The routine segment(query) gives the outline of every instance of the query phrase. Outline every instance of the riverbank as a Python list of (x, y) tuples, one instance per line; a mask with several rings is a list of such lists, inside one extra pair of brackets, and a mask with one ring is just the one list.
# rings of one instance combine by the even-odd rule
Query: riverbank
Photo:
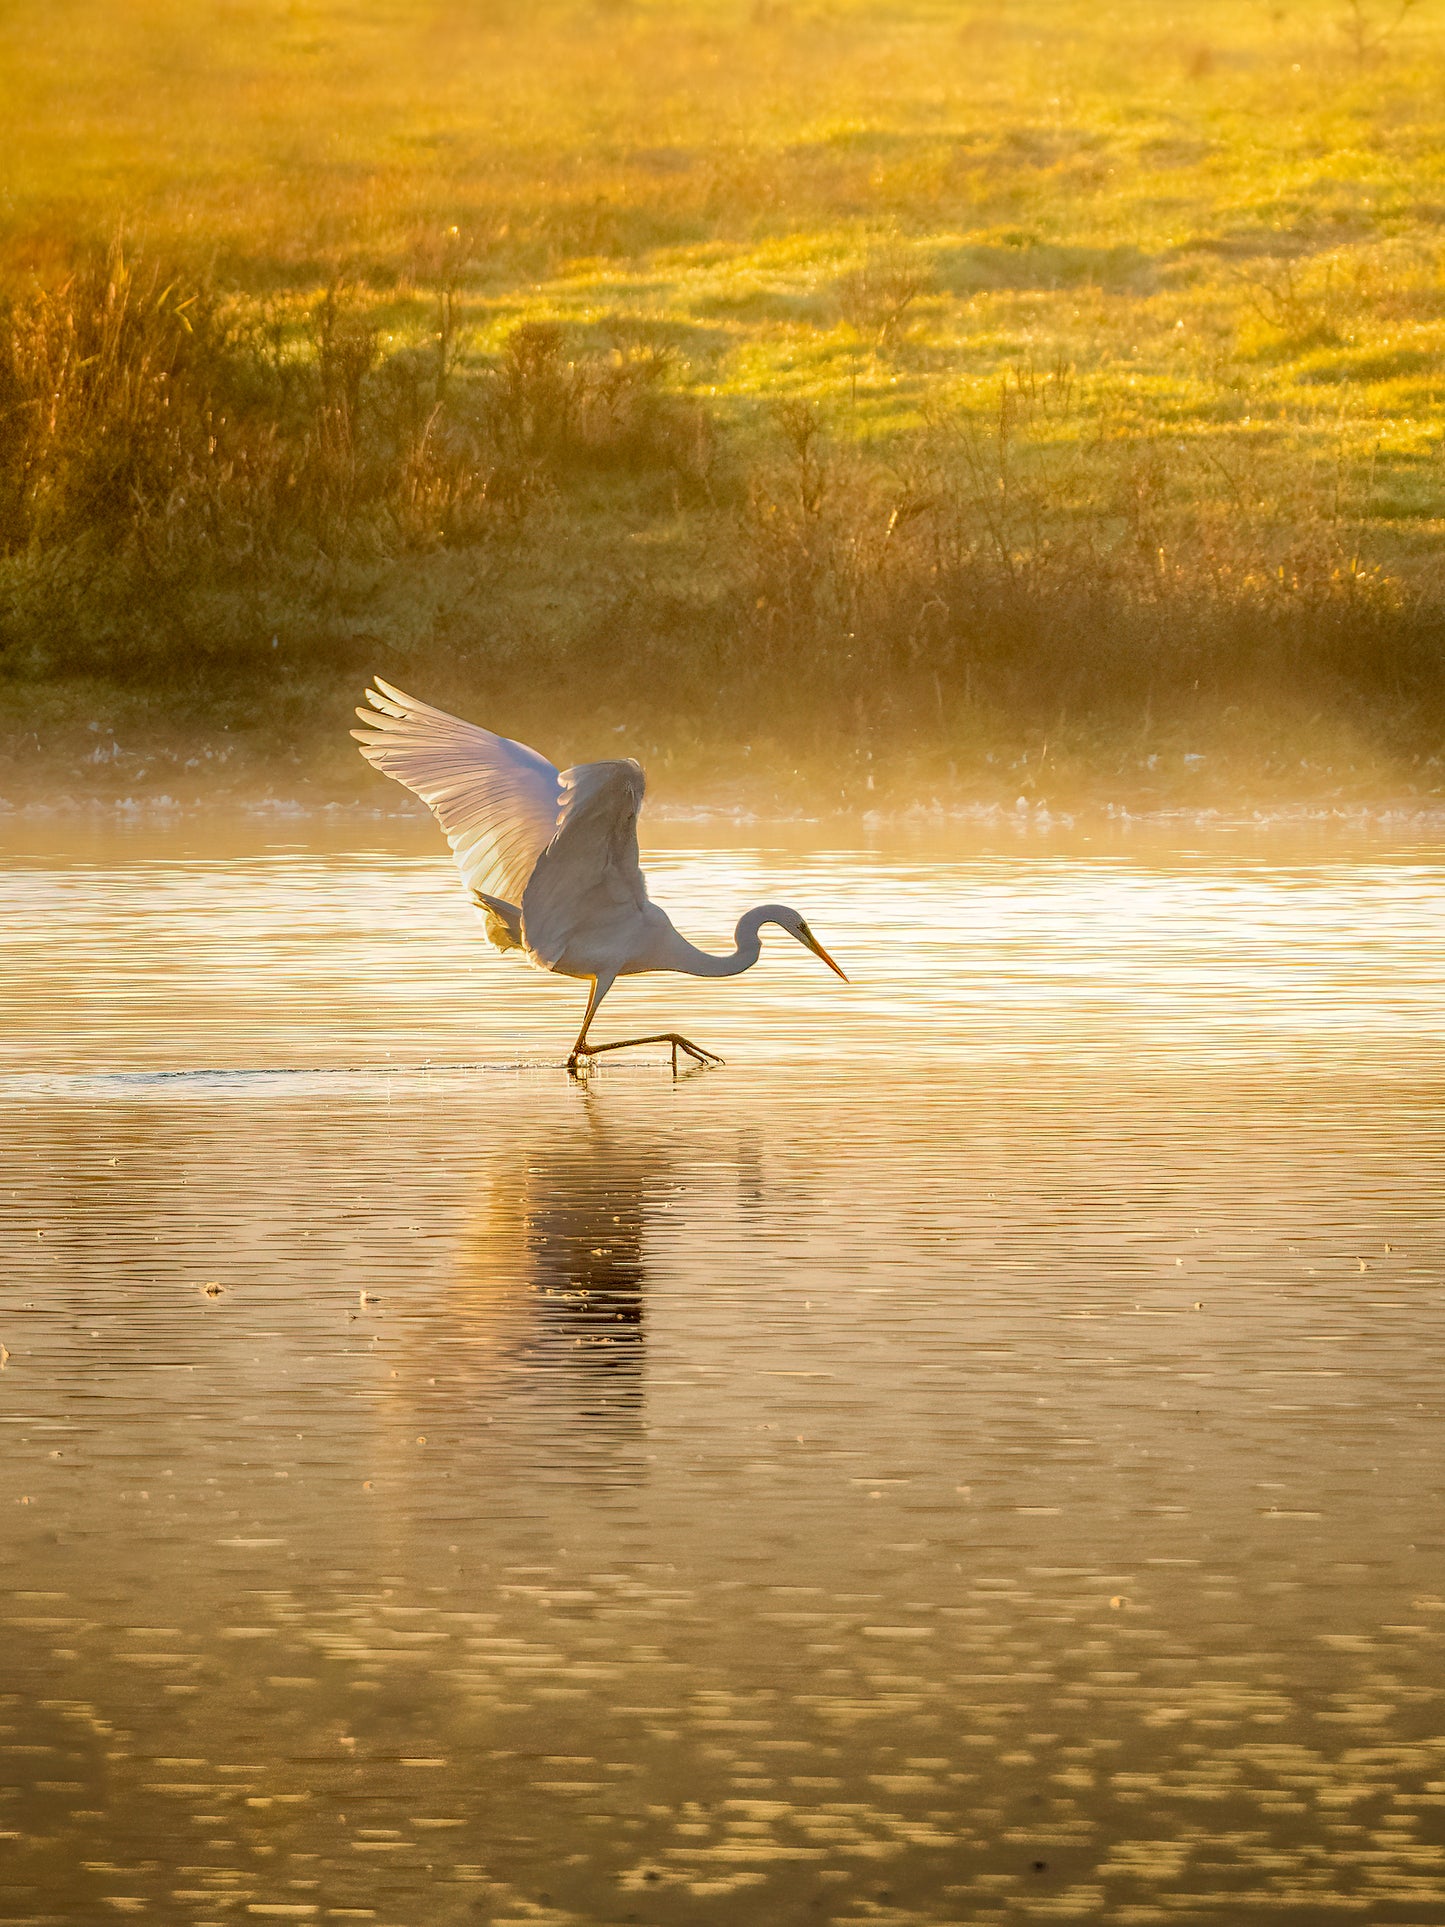
[(355, 691), (372, 670), (574, 760), (624, 746), (647, 763), (655, 798), (786, 809), (934, 806), (1323, 807), (1436, 795), (1445, 722), (1445, 511), (1439, 402), (1445, 340), (1438, 219), (1445, 29), (1422, 13), (1342, 28), (1193, 0), (1161, 27), (1155, 9), (1038, 0), (989, 21), (911, 0), (880, 8), (536, 6), (425, 22), (401, 8), (253, 8), (265, 31), (90, 1), (0, 30), (12, 134), (0, 173), (0, 794), (18, 800), (269, 795), (310, 805), (366, 800), (344, 736)]

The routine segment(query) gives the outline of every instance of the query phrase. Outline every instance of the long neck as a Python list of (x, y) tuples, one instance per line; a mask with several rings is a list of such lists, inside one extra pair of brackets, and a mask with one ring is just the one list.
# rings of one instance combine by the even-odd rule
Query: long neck
[(761, 948), (759, 929), (771, 914), (771, 906), (760, 906), (747, 912), (739, 919), (735, 932), (735, 951), (727, 955), (715, 955), (702, 951), (675, 932), (678, 960), (671, 967), (687, 974), (700, 977), (726, 977), (742, 973), (757, 963)]

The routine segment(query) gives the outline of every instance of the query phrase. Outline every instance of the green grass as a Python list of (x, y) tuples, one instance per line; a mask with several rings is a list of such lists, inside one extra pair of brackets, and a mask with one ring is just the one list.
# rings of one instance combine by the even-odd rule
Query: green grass
[(771, 4), (226, 0), (170, 5), (66, 0), (0, 19), (0, 280), (10, 299), (0, 338), (0, 790), (214, 786), (218, 767), (321, 796), (361, 788), (339, 734), (359, 677), (373, 667), (570, 755), (641, 746), (676, 789), (721, 782), (744, 748), (786, 788), (794, 763), (828, 771), (829, 796), (997, 795), (1052, 768), (1059, 790), (1220, 801), (1228, 793), (1437, 791), (1444, 696), (1445, 22), (1433, 0), (1409, 10), (1184, 0), (1165, 17), (1152, 5)]

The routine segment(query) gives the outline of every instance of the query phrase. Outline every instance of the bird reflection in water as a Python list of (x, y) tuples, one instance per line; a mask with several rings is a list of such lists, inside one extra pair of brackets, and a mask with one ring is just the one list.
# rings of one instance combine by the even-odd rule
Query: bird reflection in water
[(646, 1332), (646, 1248), (650, 1224), (677, 1188), (672, 1147), (665, 1135), (609, 1128), (604, 1097), (578, 1093), (586, 1127), (521, 1144), (487, 1166), (476, 1209), (462, 1241), (448, 1321), (453, 1339), (469, 1356), (459, 1373), (475, 1398), (484, 1378), (496, 1422), (513, 1425), (541, 1407), (551, 1425), (563, 1421), (577, 1443), (577, 1428), (614, 1439), (641, 1434)]

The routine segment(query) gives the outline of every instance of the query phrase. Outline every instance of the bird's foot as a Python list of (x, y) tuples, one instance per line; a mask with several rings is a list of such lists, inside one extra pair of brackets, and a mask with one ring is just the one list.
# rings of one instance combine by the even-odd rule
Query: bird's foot
[(725, 1062), (721, 1057), (704, 1049), (677, 1033), (661, 1033), (599, 1045), (576, 1046), (566, 1062), (570, 1074), (577, 1075), (586, 1061), (607, 1052), (654, 1043), (665, 1043), (671, 1047), (673, 1070), (677, 1070), (678, 1052), (682, 1051), (700, 1067), (719, 1066)]
[(722, 1067), (725, 1060), (719, 1055), (706, 1050), (679, 1035), (673, 1034), (669, 1040), (672, 1046), (674, 1075), (677, 1070), (677, 1054), (679, 1050), (685, 1052), (699, 1068)]

